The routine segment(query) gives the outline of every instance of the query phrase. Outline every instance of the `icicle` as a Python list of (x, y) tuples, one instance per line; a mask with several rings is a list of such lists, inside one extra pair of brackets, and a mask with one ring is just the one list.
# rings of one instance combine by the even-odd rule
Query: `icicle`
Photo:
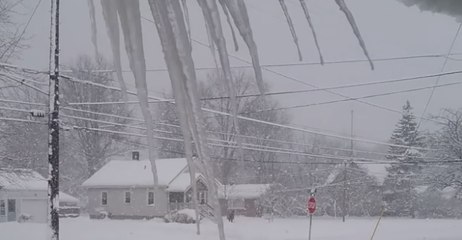
[(258, 50), (255, 42), (253, 36), (247, 11), (245, 4), (243, 0), (227, 0), (223, 2), (225, 3), (234, 21), (234, 22), (246, 44), (248, 47), (250, 55), (251, 56), (257, 84), (261, 93), (264, 93), (264, 89), (265, 89), (264, 85), (262, 72), (259, 60)]
[(232, 25), (231, 20), (229, 13), (229, 12), (224, 1), (225, 0), (219, 0), (219, 2), (226, 17), (227, 22), (231, 32), (234, 44), (234, 48), (236, 52), (237, 51), (239, 50), (239, 46), (237, 41), (234, 29)]
[(101, 0), (102, 9), (103, 11), (103, 15), (105, 22), (108, 34), (110, 40), (113, 57), (113, 63), (116, 70), (116, 75), (122, 91), (125, 100), (128, 100), (127, 93), (127, 89), (122, 73), (121, 61), (120, 50), (120, 42), (119, 23), (117, 13), (117, 8), (115, 0)]
[(291, 33), (298, 52), (299, 60), (301, 61), (303, 60), (300, 48), (298, 41), (298, 39), (293, 23), (291, 18), (284, 0), (279, 0), (279, 2), (283, 11)]
[(215, 46), (215, 42), (213, 41), (213, 37), (211, 36), (210, 27), (207, 25), (209, 24), (206, 20), (205, 23), (206, 31), (207, 35), (207, 39), (210, 52), (214, 61), (215, 67), (218, 74), (220, 67), (220, 66), (218, 63), (216, 56)]
[(138, 98), (140, 102), (141, 111), (145, 120), (147, 131), (147, 137), (149, 158), (151, 162), (151, 168), (153, 175), (154, 186), (157, 187), (158, 183), (157, 170), (155, 161), (156, 157), (156, 154), (154, 150), (153, 125), (153, 121), (152, 116), (149, 110), (146, 77), (146, 69), (143, 45), (141, 23), (141, 17), (138, 0), (133, 0), (129, 1), (123, 0), (118, 0), (117, 3), (118, 11), (125, 42), (125, 47), (129, 60), (131, 70), (134, 75)]
[[(220, 17), (218, 10), (218, 6), (214, 0), (198, 0), (199, 5), (201, 8), (211, 36), (217, 47), (224, 78), (225, 82), (226, 89), (230, 98), (230, 102), (234, 128), (235, 134), (239, 134), (239, 127), (237, 115), (238, 113), (237, 101), (236, 96), (234, 83), (227, 51), (225, 38), (223, 34)], [(230, 124), (227, 131), (228, 136), (232, 134), (233, 126)], [(237, 138), (240, 151), (242, 154), (242, 145), (241, 141)]]
[[(171, 81), (173, 93), (174, 93), (176, 105), (184, 140), (186, 157), (190, 174), (191, 184), (195, 179), (195, 167), (193, 159), (193, 149), (191, 133), (188, 124), (188, 113), (186, 110), (186, 92), (181, 83), (181, 79), (183, 78), (181, 64), (178, 59), (178, 54), (172, 39), (173, 34), (166, 18), (162, 17), (159, 11), (166, 11), (167, 9), (161, 8), (160, 4), (153, 1), (149, 1), (150, 6), (153, 17), (156, 23), (156, 27), (160, 38), (165, 60)], [(196, 219), (197, 234), (200, 234), (200, 229), (199, 214), (197, 198), (193, 197), (193, 202), (195, 211)], [(193, 196), (196, 196), (197, 188), (195, 184), (193, 184)]]
[(185, 19), (187, 25), (187, 29), (188, 37), (191, 44), (191, 27), (189, 13), (186, 0), (181, 0), (182, 5)]
[(359, 29), (351, 12), (346, 5), (344, 1), (345, 0), (335, 0), (341, 11), (345, 14), (352, 29), (359, 42), (360, 45), (364, 52), (364, 53), (368, 60), (370, 64), (372, 70), (374, 70), (374, 65), (369, 55), (364, 41), (360, 33)]
[(321, 66), (322, 65), (324, 64), (323, 56), (320, 48), (315, 29), (310, 16), (307, 5), (305, 1), (306, 0), (300, 0), (300, 3), (302, 7), (306, 18), (311, 29), (314, 40), (319, 54)]
[[(184, 135), (190, 131), (200, 161), (204, 167), (204, 174), (206, 177), (211, 195), (211, 202), (214, 209), (219, 232), (219, 239), (225, 240), (223, 221), (217, 195), (217, 191), (210, 163), (208, 148), (206, 144), (206, 136), (202, 118), (200, 102), (198, 94), (196, 76), (194, 70), (194, 65), (191, 54), (191, 46), (187, 38), (187, 33), (182, 14), (180, 4), (178, 0), (149, 0), (151, 9), (161, 41), (163, 50), (172, 84), (177, 104), (177, 112), (185, 114), (178, 114), (184, 124), (182, 130)], [(186, 125), (190, 128), (185, 130)], [(186, 137), (184, 141), (189, 141)]]
[(95, 53), (95, 58), (98, 58), (99, 54), (98, 46), (97, 41), (97, 29), (95, 12), (95, 8), (93, 0), (87, 0), (88, 8), (89, 6), (89, 11), (91, 27), (91, 37), (92, 43), (94, 47)]

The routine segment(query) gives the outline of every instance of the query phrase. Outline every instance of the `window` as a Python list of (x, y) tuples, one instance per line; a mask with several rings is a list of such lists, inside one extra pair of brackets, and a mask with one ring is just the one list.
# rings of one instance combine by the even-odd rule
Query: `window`
[(154, 192), (150, 191), (149, 191), (147, 195), (147, 202), (149, 206), (155, 205), (154, 204)]
[(124, 199), (124, 203), (129, 204), (131, 203), (131, 192), (125, 192)]
[(101, 197), (101, 205), (105, 206), (106, 205), (107, 205), (108, 198), (107, 197), (107, 192), (102, 192)]
[(207, 202), (207, 192), (205, 191), (200, 191), (198, 194), (199, 205), (200, 204), (206, 204)]
[(6, 214), (6, 207), (5, 200), (0, 200), (0, 216), (5, 216)]

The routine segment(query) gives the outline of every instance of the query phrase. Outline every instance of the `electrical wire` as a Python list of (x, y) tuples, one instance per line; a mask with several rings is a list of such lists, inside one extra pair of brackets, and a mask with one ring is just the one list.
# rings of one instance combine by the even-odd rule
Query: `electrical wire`
[[(313, 106), (317, 106), (335, 103), (344, 102), (360, 99), (364, 99), (377, 97), (386, 96), (405, 93), (425, 90), (428, 89), (432, 89), (451, 86), (458, 85), (462, 84), (462, 82), (452, 82), (454, 83), (449, 83), (445, 84), (428, 86), (424, 87), (407, 89), (403, 90), (388, 92), (357, 97), (353, 97), (348, 99), (344, 99), (328, 101), (315, 103), (306, 104), (290, 106), (281, 107), (268, 109), (258, 110), (257, 111), (245, 112), (242, 114), (247, 114), (274, 111), (292, 109), (309, 107)], [(436, 121), (439, 123), (443, 123), (444, 122)]]

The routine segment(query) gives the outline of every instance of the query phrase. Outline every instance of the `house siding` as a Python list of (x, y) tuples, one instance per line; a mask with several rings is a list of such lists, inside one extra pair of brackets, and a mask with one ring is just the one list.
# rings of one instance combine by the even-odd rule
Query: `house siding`
[[(162, 217), (167, 213), (168, 207), (168, 199), (167, 194), (164, 188), (159, 189), (154, 192), (154, 205), (149, 206), (147, 202), (147, 191), (154, 191), (154, 188), (138, 187), (136, 188), (113, 188), (109, 189), (105, 188), (94, 188), (88, 189), (88, 209), (90, 217), (93, 218), (97, 217), (100, 211), (104, 211), (108, 213), (108, 217), (113, 218), (125, 219), (126, 218), (145, 218)], [(107, 192), (107, 205), (101, 205), (101, 192)], [(131, 203), (129, 204), (125, 203), (125, 192), (131, 192)]]
[(27, 214), (31, 216), (30, 222), (44, 223), (47, 222), (47, 212), (48, 208), (47, 195), (47, 190), (4, 190), (0, 192), (0, 199), (5, 201), (6, 205), (6, 216), (0, 216), (0, 222), (4, 222), (8, 221), (7, 216), (8, 203), (8, 199), (16, 200), (16, 213), (15, 220), (17, 220), (21, 214)]

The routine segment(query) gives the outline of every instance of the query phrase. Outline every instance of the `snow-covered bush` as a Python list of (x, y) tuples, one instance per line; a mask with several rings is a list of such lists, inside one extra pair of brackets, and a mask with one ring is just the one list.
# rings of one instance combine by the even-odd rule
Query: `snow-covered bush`
[(31, 220), (32, 218), (32, 216), (31, 215), (26, 213), (22, 213), (18, 218), (17, 222), (18, 221), (20, 223), (26, 222)]
[(166, 215), (164, 217), (165, 222), (169, 223), (170, 222), (182, 223), (189, 224), (195, 223), (195, 213), (194, 209), (181, 209), (183, 210), (176, 211), (169, 213)]

